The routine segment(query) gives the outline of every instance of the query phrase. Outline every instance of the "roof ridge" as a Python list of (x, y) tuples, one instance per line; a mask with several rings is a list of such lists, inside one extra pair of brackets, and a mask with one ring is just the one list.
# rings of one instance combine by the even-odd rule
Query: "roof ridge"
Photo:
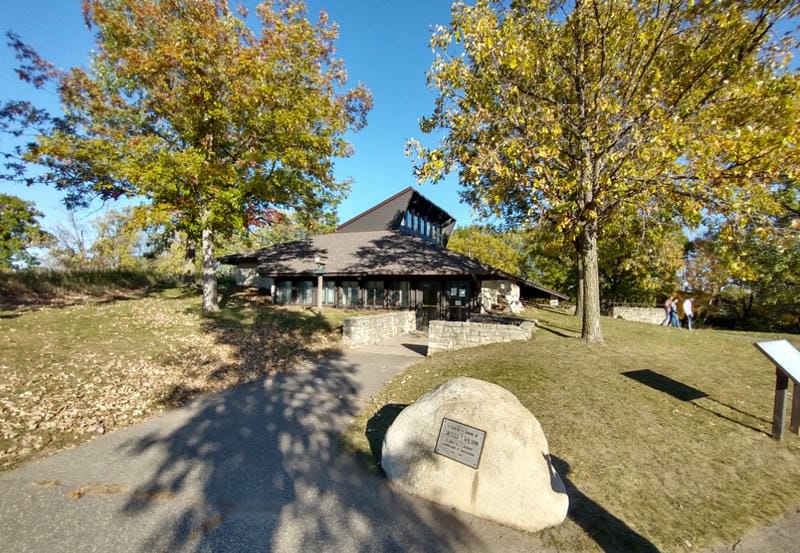
[(338, 232), (343, 228), (377, 210), (400, 197), (409, 192), (414, 192), (413, 186), (409, 186), (401, 191), (362, 212), (358, 214), (336, 227), (334, 232)]

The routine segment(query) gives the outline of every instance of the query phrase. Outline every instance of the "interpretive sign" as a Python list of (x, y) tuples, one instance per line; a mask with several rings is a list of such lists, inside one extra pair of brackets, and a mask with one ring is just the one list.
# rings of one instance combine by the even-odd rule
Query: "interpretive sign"
[(436, 453), (471, 467), (477, 470), (479, 464), (486, 435), (485, 431), (458, 422), (447, 418), (443, 418), (435, 449)]
[(754, 346), (772, 361), (776, 369), (776, 381), (773, 417), (773, 437), (779, 440), (782, 439), (785, 422), (785, 408), (787, 400), (789, 378), (794, 382), (793, 401), (790, 425), (790, 430), (795, 433), (800, 433), (800, 373), (800, 353), (786, 340), (764, 342), (758, 343)]
[(755, 343), (755, 346), (771, 360), (775, 365), (780, 367), (795, 383), (800, 383), (800, 352), (796, 349), (786, 340), (779, 340), (775, 341)]

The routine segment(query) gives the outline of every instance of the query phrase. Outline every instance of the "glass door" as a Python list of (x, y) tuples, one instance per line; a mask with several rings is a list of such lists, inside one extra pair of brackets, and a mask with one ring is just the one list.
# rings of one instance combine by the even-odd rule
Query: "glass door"
[(470, 289), (468, 281), (450, 281), (446, 283), (445, 291), (445, 295), (447, 302), (447, 319), (453, 321), (466, 321), (468, 318), (470, 298)]
[(427, 329), (429, 320), (437, 320), (441, 318), (440, 314), (441, 282), (430, 280), (422, 280), (419, 284), (422, 300), (418, 305), (417, 318), (417, 326), (421, 329)]

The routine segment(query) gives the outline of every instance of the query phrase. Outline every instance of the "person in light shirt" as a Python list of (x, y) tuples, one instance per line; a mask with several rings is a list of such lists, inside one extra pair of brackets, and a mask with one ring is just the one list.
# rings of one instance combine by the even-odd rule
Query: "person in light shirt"
[(692, 331), (693, 327), (692, 325), (693, 317), (693, 298), (690, 296), (685, 299), (682, 306), (684, 314), (686, 318), (687, 324), (687, 328)]

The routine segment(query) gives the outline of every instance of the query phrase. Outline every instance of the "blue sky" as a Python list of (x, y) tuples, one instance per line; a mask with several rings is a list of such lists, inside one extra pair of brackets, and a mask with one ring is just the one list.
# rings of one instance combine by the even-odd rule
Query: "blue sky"
[[(470, 207), (459, 203), (457, 180), (453, 177), (436, 185), (427, 183), (417, 187), (411, 172), (411, 161), (404, 154), (406, 140), (412, 138), (425, 139), (418, 127), (418, 118), (431, 114), (435, 95), (426, 86), (425, 74), (434, 58), (428, 44), (433, 25), (449, 23), (451, 0), (307, 0), (310, 15), (314, 20), (322, 7), (339, 26), (340, 37), (337, 43), (337, 57), (344, 60), (352, 85), (362, 81), (373, 92), (374, 104), (365, 129), (349, 137), (356, 151), (352, 157), (337, 161), (335, 172), (338, 179), (350, 178), (353, 182), (349, 196), (339, 207), (339, 220), (344, 221), (401, 190), (412, 185), (456, 218), (463, 227), (472, 220)], [(5, 44), (5, 32), (12, 30), (46, 58), (62, 68), (87, 64), (88, 54), (93, 47), (93, 35), (84, 25), (78, 0), (0, 0), (0, 30), (3, 34), (3, 45), (0, 49), (0, 99), (28, 99), (55, 107), (58, 101), (53, 93), (38, 93), (31, 86), (19, 81), (13, 71), (16, 62), (10, 49)], [(53, 228), (66, 214), (56, 190), (43, 186), (27, 187), (0, 181), (0, 191), (35, 201), (37, 208), (46, 214), (42, 222), (45, 228)], [(82, 218), (90, 218), (94, 213), (84, 211)]]

